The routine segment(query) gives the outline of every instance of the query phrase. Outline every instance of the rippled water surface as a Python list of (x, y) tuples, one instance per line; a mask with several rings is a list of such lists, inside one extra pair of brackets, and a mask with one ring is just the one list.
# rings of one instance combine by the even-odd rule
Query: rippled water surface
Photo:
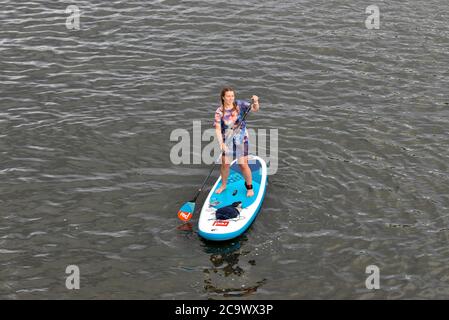
[[(350, 299), (449, 298), (449, 172), (449, 76), (449, 8), (446, 0), (384, 1), (330, 1), (318, 0), (258, 1), (254, 0), (230, 1), (19, 1), (0, 1), (0, 299), (88, 298), (123, 299)], [(182, 203), (190, 199), (210, 169), (209, 165), (174, 165), (170, 160), (170, 133), (179, 127), (192, 131), (192, 121), (201, 119), (203, 130), (211, 127), (220, 89), (225, 85), (235, 86), (238, 98), (260, 95), (262, 109), (247, 120), (251, 129), (279, 129), (278, 171), (271, 177), (268, 192), (260, 214), (250, 230), (235, 241), (219, 244), (205, 242), (196, 235), (198, 211), (190, 228), (180, 229), (176, 213)], [(67, 30), (65, 8), (74, 3), (81, 9), (80, 30)], [(77, 265), (81, 273), (81, 290), (66, 290), (66, 266)], [(375, 3), (380, 9), (380, 30), (369, 30), (365, 27), (366, 7)], [(375, 265), (380, 269), (380, 290), (366, 290), (366, 266)], [(201, 196), (196, 208), (201, 207), (206, 194)]]

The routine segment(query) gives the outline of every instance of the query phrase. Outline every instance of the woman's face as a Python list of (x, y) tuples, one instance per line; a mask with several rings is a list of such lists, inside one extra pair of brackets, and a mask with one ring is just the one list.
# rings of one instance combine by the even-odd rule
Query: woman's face
[(232, 91), (227, 91), (224, 95), (224, 104), (229, 105), (233, 103), (234, 101), (235, 95), (234, 97), (234, 92)]

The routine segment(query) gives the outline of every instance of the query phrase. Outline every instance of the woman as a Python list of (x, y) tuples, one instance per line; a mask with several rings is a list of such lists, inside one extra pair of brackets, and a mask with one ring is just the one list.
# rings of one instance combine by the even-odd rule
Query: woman
[[(243, 174), (247, 191), (247, 198), (254, 195), (252, 184), (252, 178), (251, 171), (248, 165), (248, 134), (246, 128), (246, 123), (241, 119), (251, 106), (251, 111), (259, 111), (259, 106), (258, 97), (255, 95), (252, 96), (252, 106), (247, 102), (239, 100), (235, 100), (235, 93), (233, 89), (229, 87), (224, 87), (221, 92), (221, 106), (216, 109), (214, 125), (216, 129), (216, 133), (222, 152), (222, 161), (221, 170), (222, 186), (215, 192), (219, 194), (226, 189), (230, 168), (231, 158), (237, 158), (241, 171)], [(237, 128), (241, 122), (240, 128)]]

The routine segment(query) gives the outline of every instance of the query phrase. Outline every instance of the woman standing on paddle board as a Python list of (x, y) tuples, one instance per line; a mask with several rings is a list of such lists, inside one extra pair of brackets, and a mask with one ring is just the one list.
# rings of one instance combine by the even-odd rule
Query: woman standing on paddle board
[[(251, 171), (248, 165), (248, 134), (246, 128), (246, 122), (242, 118), (249, 108), (253, 111), (259, 111), (259, 106), (258, 97), (255, 95), (252, 96), (252, 105), (247, 102), (239, 100), (235, 100), (235, 92), (231, 87), (226, 87), (222, 89), (220, 97), (222, 105), (218, 107), (215, 113), (215, 118), (214, 125), (216, 129), (216, 133), (222, 152), (222, 161), (221, 170), (222, 185), (215, 193), (221, 193), (226, 189), (227, 181), (229, 175), (231, 159), (237, 158), (242, 173), (245, 181), (245, 186), (247, 190), (247, 197), (252, 197), (254, 194), (252, 186), (252, 178)], [(238, 126), (242, 122), (240, 128), (236, 130), (234, 138), (232, 138), (234, 131), (232, 129)]]

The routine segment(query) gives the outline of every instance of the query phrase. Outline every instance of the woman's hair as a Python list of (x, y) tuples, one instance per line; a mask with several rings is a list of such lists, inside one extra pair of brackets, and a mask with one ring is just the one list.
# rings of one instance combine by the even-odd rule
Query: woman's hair
[[(221, 102), (222, 112), (224, 115), (224, 97), (227, 92), (231, 91), (235, 93), (234, 89), (230, 87), (224, 87), (221, 92), (220, 96)], [(233, 105), (232, 113), (233, 112), (238, 112), (238, 108), (236, 103), (234, 100)]]

